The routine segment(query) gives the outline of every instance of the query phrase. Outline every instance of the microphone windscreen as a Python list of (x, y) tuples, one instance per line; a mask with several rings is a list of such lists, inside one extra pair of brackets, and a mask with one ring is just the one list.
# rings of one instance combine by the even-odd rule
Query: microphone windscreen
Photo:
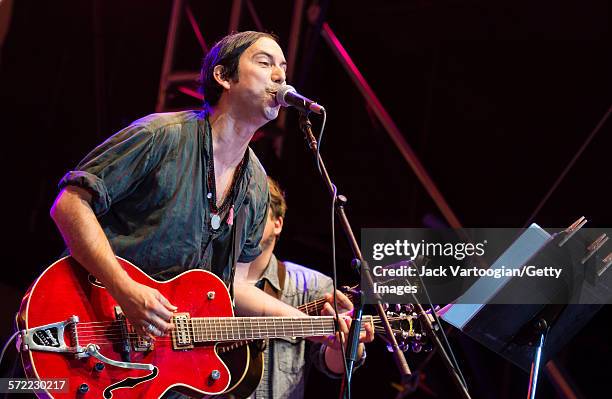
[(281, 106), (285, 107), (289, 107), (291, 105), (285, 101), (285, 97), (288, 92), (292, 92), (297, 93), (296, 89), (293, 86), (289, 85), (284, 85), (280, 87), (276, 93), (276, 100)]

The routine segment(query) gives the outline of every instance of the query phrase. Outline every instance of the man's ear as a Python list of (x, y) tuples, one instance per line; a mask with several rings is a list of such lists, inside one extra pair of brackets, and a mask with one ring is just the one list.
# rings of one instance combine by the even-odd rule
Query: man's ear
[(274, 225), (274, 235), (278, 236), (282, 232), (283, 224), (284, 220), (282, 216), (280, 216), (273, 221)]
[(213, 70), (213, 76), (217, 83), (221, 85), (223, 88), (228, 89), (230, 88), (230, 83), (229, 78), (225, 76), (224, 71), (225, 68), (221, 65), (216, 65)]

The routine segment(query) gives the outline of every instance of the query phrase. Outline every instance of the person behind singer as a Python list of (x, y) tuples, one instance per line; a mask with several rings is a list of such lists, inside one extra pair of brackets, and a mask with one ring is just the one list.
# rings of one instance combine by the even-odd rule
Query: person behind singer
[[(289, 262), (282, 262), (277, 259), (273, 252), (282, 231), (286, 209), (285, 198), (278, 184), (272, 179), (268, 177), (270, 196), (270, 205), (261, 244), (262, 252), (251, 264), (247, 276), (247, 281), (294, 307), (325, 297), (330, 301), (333, 290), (332, 280), (323, 274), (309, 268)], [(304, 397), (305, 380), (311, 364), (331, 378), (341, 378), (344, 373), (344, 367), (342, 353), (338, 339), (335, 337), (324, 342), (313, 342), (300, 339), (271, 339), (264, 354), (264, 375), (253, 397), (259, 399), (270, 399), (274, 398), (295, 399)], [(363, 342), (372, 342), (374, 335), (371, 325), (365, 324), (366, 332), (361, 334), (358, 355), (359, 360), (356, 366), (360, 366), (365, 361), (365, 348)], [(339, 311), (350, 313), (353, 309), (352, 302), (338, 290), (337, 295)], [(322, 316), (334, 314), (331, 304), (327, 302), (321, 312)], [(348, 323), (344, 331), (348, 332)]]

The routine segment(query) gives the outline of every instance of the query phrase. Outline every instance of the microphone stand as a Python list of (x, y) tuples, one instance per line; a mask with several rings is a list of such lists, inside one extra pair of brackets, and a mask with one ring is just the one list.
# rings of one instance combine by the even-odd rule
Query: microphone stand
[[(344, 210), (347, 199), (344, 195), (337, 195), (335, 199), (336, 207), (336, 212), (354, 255), (353, 265), (361, 276), (361, 280), (366, 286), (361, 288), (373, 293), (373, 281), (371, 271), (367, 263), (363, 258), (362, 254)], [(380, 318), (388, 340), (393, 350), (393, 356), (403, 383), (408, 386), (412, 385), (412, 390), (417, 387), (409, 382), (413, 382), (413, 376), (402, 351), (399, 347), (390, 325), (380, 297), (375, 293), (375, 308)], [(355, 316), (352, 322), (347, 341), (347, 348), (346, 355), (347, 359), (346, 382), (344, 389), (350, 384), (353, 370), (356, 359), (363, 312), (363, 303), (360, 298), (354, 312)], [(318, 144), (312, 132), (312, 125), (308, 117), (309, 113), (300, 111), (299, 124), (304, 134), (308, 146), (312, 151), (321, 170), (321, 176), (331, 196), (336, 195), (334, 187), (321, 156), (317, 150)]]

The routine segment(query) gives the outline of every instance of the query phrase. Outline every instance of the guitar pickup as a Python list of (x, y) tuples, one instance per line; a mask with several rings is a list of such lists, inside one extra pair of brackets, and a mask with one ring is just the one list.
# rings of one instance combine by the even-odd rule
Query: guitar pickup
[(193, 349), (194, 347), (193, 342), (192, 325), (191, 327), (190, 314), (188, 313), (176, 313), (173, 317), (173, 321), (175, 328), (172, 332), (172, 336), (173, 348), (178, 350)]

